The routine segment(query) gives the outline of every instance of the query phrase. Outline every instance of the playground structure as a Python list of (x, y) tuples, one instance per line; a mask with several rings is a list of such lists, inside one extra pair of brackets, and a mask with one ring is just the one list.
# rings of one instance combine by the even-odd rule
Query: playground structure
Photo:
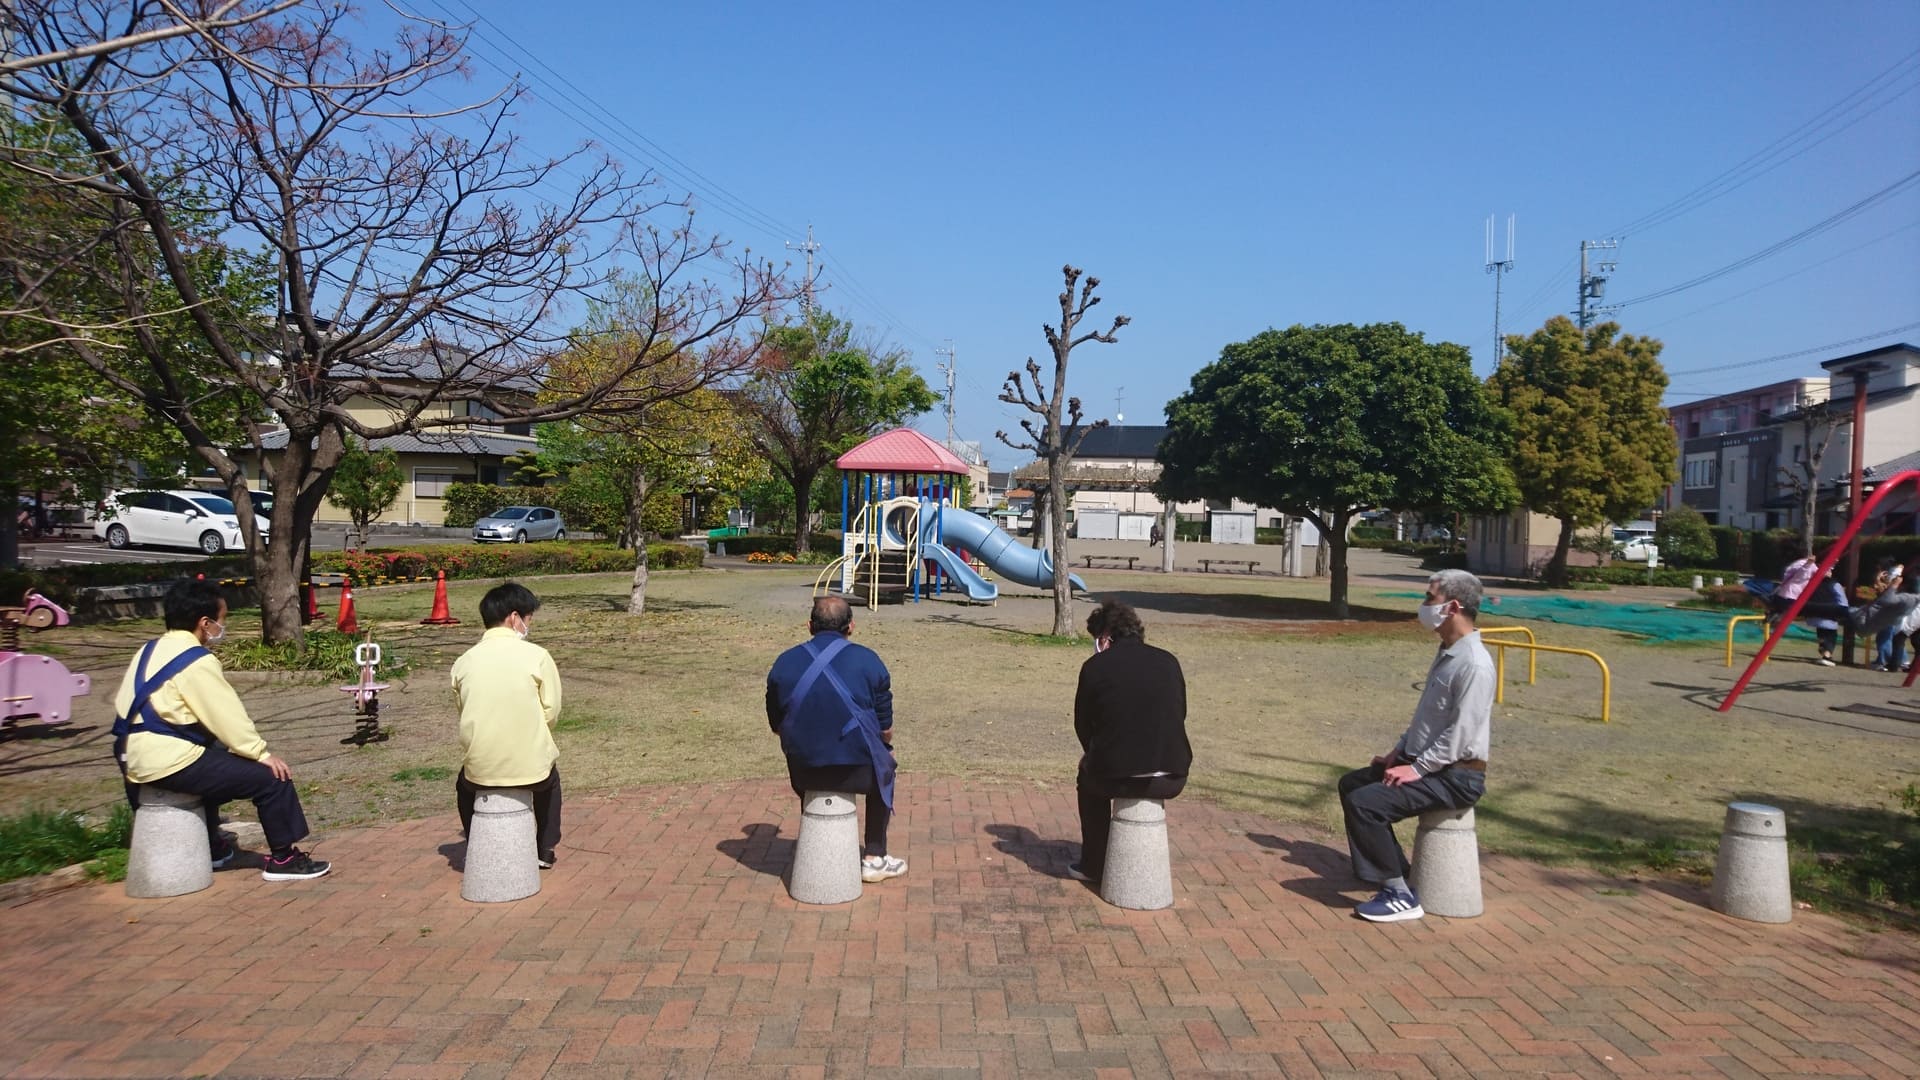
[[(1895, 493), (1906, 487), (1920, 488), (1920, 470), (1908, 470), (1899, 473), (1880, 485), (1850, 518), (1847, 527), (1818, 563), (1812, 582), (1822, 581), (1850, 548), (1867, 522), (1873, 519), (1875, 510)], [(1809, 587), (1790, 603), (1757, 653), (1716, 710), (1725, 712), (1730, 710), (1816, 591)], [(1914, 680), (1911, 675), (1902, 685), (1910, 687)], [(1920, 664), (1916, 664), (1913, 671), (1920, 674)]]
[[(923, 595), (941, 595), (948, 587), (964, 593), (970, 602), (995, 603), (1000, 587), (984, 575), (988, 570), (1010, 581), (1036, 588), (1051, 588), (1053, 577), (1052, 553), (1027, 547), (980, 515), (955, 506), (957, 492), (954, 478), (968, 474), (967, 465), (942, 445), (912, 429), (902, 428), (881, 434), (842, 455), (835, 463), (842, 473), (842, 553), (815, 579), (815, 594), (837, 593), (875, 607), (888, 597), (918, 602)], [(1085, 593), (1084, 582), (1069, 574), (1071, 587)]]
[(67, 611), (34, 591), (26, 592), (22, 606), (0, 607), (0, 731), (21, 720), (36, 719), (43, 724), (59, 724), (71, 719), (71, 698), (90, 693), (90, 676), (72, 673), (54, 658), (22, 652), (19, 634), (21, 627), (37, 632), (71, 623)]
[(360, 666), (361, 676), (359, 683), (338, 687), (343, 692), (352, 695), (355, 708), (356, 731), (340, 741), (344, 745), (364, 745), (370, 742), (385, 742), (391, 734), (379, 726), (379, 692), (390, 687), (388, 683), (375, 681), (374, 674), (382, 659), (382, 648), (370, 639), (355, 646), (355, 662)]

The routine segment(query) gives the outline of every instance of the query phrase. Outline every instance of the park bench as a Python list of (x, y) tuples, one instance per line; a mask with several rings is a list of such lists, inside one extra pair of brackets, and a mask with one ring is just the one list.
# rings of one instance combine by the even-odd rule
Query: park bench
[(1125, 561), (1127, 569), (1132, 570), (1139, 557), (1132, 555), (1105, 555), (1089, 554), (1084, 556), (1085, 564), (1089, 570), (1093, 567), (1094, 560), (1098, 559), (1112, 562)]
[(1251, 574), (1260, 563), (1256, 560), (1218, 559), (1201, 559), (1200, 562), (1204, 572), (1211, 572), (1210, 565), (1217, 564), (1225, 566), (1245, 566), (1245, 572)]

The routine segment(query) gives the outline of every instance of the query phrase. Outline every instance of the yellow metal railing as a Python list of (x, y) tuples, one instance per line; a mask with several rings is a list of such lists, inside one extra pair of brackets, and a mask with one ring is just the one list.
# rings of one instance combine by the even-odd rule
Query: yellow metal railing
[[(1537, 644), (1537, 640), (1533, 631), (1525, 626), (1517, 626), (1482, 628), (1478, 631), (1484, 639), (1489, 634), (1506, 634), (1511, 633), (1524, 634), (1529, 644)], [(1528, 685), (1534, 684), (1537, 674), (1537, 653), (1529, 652)]]
[(817, 597), (826, 594), (830, 589), (827, 583), (832, 575), (840, 571), (847, 557), (843, 554), (830, 562), (817, 577), (813, 587), (813, 595)]
[(1504, 678), (1506, 649), (1518, 648), (1536, 652), (1547, 652), (1585, 656), (1595, 661), (1601, 672), (1601, 719), (1604, 724), (1610, 722), (1611, 672), (1605, 661), (1598, 654), (1588, 650), (1546, 645), (1528, 644), (1495, 639), (1484, 643), (1500, 650), (1496, 660), (1496, 702), (1504, 702)]
[[(814, 583), (813, 593), (817, 596), (835, 590), (830, 583), (835, 573), (844, 573), (848, 579), (846, 593), (864, 589), (869, 609), (878, 607), (880, 591), (881, 553), (885, 517), (877, 510), (884, 504), (873, 503), (865, 506), (857, 513), (848, 535), (858, 532), (860, 549), (857, 557), (842, 554), (825, 567)], [(917, 510), (909, 522), (904, 536), (906, 561), (910, 582), (919, 565), (920, 548)], [(849, 573), (846, 566), (850, 558), (854, 561)]]
[(1729, 619), (1726, 631), (1725, 666), (1729, 668), (1733, 667), (1734, 653), (1734, 638), (1737, 625), (1744, 621), (1755, 621), (1764, 623), (1768, 616), (1763, 614), (1735, 615)]

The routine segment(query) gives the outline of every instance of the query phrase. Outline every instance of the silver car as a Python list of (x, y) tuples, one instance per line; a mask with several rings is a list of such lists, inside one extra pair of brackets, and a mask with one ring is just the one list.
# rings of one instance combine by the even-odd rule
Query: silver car
[(564, 522), (558, 512), (548, 507), (534, 506), (514, 506), (500, 509), (476, 521), (472, 535), (475, 542), (512, 542), (523, 543), (533, 540), (564, 540), (566, 536)]

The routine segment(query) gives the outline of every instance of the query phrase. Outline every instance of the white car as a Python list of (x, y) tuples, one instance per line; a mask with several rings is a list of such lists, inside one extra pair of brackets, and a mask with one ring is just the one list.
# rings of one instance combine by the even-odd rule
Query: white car
[(1616, 559), (1631, 562), (1647, 562), (1657, 549), (1655, 537), (1647, 534), (1629, 532), (1625, 530), (1616, 530), (1614, 553)]
[[(224, 495), (200, 490), (142, 491), (118, 491), (103, 501), (93, 534), (116, 550), (138, 545), (195, 548), (208, 555), (218, 555), (224, 551), (245, 549), (235, 506)], [(268, 534), (269, 522), (256, 514), (256, 527), (263, 538)]]

